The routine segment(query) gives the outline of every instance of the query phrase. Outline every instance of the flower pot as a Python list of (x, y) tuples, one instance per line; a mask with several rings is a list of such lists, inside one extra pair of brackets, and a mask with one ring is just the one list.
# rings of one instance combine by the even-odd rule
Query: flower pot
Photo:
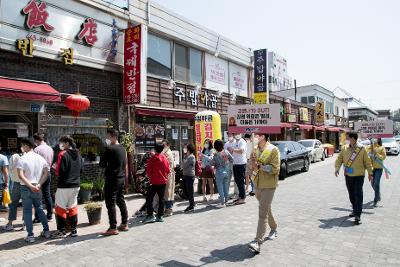
[(92, 209), (87, 211), (88, 221), (89, 219), (89, 225), (95, 225), (100, 224), (101, 220), (102, 207), (98, 207), (100, 208)]
[(79, 192), (79, 203), (86, 203), (90, 201), (91, 199), (91, 190), (87, 190), (81, 189)]

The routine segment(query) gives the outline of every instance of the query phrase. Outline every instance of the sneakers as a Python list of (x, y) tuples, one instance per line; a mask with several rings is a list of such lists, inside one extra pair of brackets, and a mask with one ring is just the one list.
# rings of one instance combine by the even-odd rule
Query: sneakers
[(26, 241), (24, 242), (30, 243), (34, 243), (35, 241), (35, 240), (34, 236), (27, 236), (24, 240)]
[(246, 203), (244, 199), (239, 199), (233, 203), (236, 205), (241, 205)]
[(207, 202), (208, 201), (206, 197), (204, 195), (203, 200), (203, 202)]
[(219, 204), (215, 206), (218, 208), (225, 208), (226, 207), (225, 203), (219, 203)]
[(12, 231), (14, 230), (14, 229), (13, 225), (8, 223), (8, 224), (3, 227), (4, 232), (5, 231), (9, 231), (7, 232)]
[(214, 201), (213, 196), (210, 196), (208, 200), (209, 201), (213, 201), (213, 199)]
[(271, 230), (267, 238), (267, 240), (273, 240), (277, 238), (277, 231), (275, 230)]
[(149, 216), (148, 216), (141, 222), (144, 224), (150, 223), (154, 223), (156, 220), (155, 216), (153, 215)]
[(174, 215), (173, 214), (173, 210), (171, 209), (166, 209), (165, 212), (164, 216), (167, 217)]
[(134, 215), (137, 217), (145, 217), (147, 213), (145, 212), (147, 211), (138, 211), (140, 210), (136, 211)]
[(255, 196), (255, 194), (252, 190), (249, 194), (249, 196)]
[(259, 254), (260, 252), (260, 243), (258, 241), (254, 241), (252, 242), (248, 245), (248, 246), (251, 251), (256, 254)]
[(362, 224), (361, 219), (359, 216), (355, 216), (355, 220), (354, 223), (355, 225), (359, 225)]
[(70, 234), (69, 233), (68, 237), (77, 237), (78, 236), (76, 228), (75, 230), (72, 230)]
[(118, 226), (117, 230), (121, 232), (127, 232), (129, 229), (127, 224), (120, 224), (122, 225)]
[(105, 236), (109, 236), (118, 235), (119, 233), (117, 229), (113, 229), (109, 228), (109, 229), (101, 235)]
[(193, 212), (194, 211), (194, 207), (188, 207), (183, 211), (186, 213)]
[(156, 220), (154, 221), (157, 222), (164, 222), (164, 220), (162, 216), (157, 216)]
[(49, 231), (42, 231), (40, 235), (40, 236), (44, 238), (49, 239), (51, 236)]
[(67, 236), (65, 232), (62, 232), (57, 230), (57, 231), (52, 234), (51, 237), (53, 239), (55, 239), (66, 238)]

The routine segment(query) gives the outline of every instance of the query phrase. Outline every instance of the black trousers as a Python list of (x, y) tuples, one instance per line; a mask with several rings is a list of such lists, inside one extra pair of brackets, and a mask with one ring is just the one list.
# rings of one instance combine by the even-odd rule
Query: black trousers
[(194, 199), (194, 181), (195, 177), (193, 176), (183, 176), (184, 188), (184, 192), (187, 197), (187, 198), (189, 201), (189, 207), (193, 208), (195, 204)]
[(235, 182), (238, 188), (239, 192), (239, 198), (244, 199), (246, 198), (245, 185), (245, 178), (246, 164), (242, 164), (244, 165), (233, 165), (233, 171)]
[(164, 196), (165, 192), (166, 184), (161, 184), (163, 185), (150, 185), (146, 198), (147, 212), (148, 216), (149, 216), (153, 215), (153, 200), (155, 195), (157, 194), (159, 199), (159, 203), (157, 216), (160, 217), (164, 215)]
[(345, 177), (346, 181), (346, 184), (349, 196), (349, 198), (353, 208), (354, 215), (360, 217), (362, 212), (363, 202), (363, 192), (364, 176), (357, 176), (353, 177), (347, 176)]
[(127, 224), (128, 220), (128, 214), (127, 207), (125, 201), (123, 191), (124, 193), (124, 186), (125, 184), (124, 177), (107, 177), (105, 183), (104, 192), (105, 190), (105, 201), (108, 212), (109, 219), (110, 229), (117, 229), (116, 206), (115, 208), (116, 204), (120, 210), (121, 214), (121, 224)]

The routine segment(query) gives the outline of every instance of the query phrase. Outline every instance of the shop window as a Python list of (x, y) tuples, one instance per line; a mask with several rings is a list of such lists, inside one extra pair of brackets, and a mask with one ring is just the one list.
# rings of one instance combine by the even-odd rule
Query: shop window
[(306, 97), (301, 97), (301, 103), (308, 104), (308, 98)]
[(74, 140), (78, 149), (79, 149), (81, 155), (85, 162), (92, 162), (99, 161), (100, 156), (101, 154), (104, 150), (104, 146), (101, 139), (97, 136), (98, 135), (88, 133), (85, 133), (81, 134), (72, 134), (72, 137)]
[(311, 104), (315, 103), (315, 96), (309, 96), (308, 99), (308, 103)]
[(188, 74), (189, 70), (188, 57), (188, 48), (184, 46), (177, 44), (175, 44), (175, 80), (184, 82), (188, 82)]
[(148, 34), (148, 54), (147, 63), (148, 73), (154, 75), (168, 78), (171, 77), (171, 69), (172, 71), (171, 64), (172, 66), (171, 60), (172, 50), (171, 41), (167, 40), (151, 34)]
[(202, 84), (202, 55), (201, 51), (191, 48), (190, 49), (190, 58), (189, 56), (190, 64), (190, 83), (195, 84)]
[(337, 105), (335, 108), (335, 113), (338, 117), (339, 115), (339, 108)]

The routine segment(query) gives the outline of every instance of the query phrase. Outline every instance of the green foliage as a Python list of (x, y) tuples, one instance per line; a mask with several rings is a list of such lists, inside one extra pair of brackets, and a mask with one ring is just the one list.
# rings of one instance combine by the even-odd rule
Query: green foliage
[(86, 204), (85, 207), (84, 207), (87, 212), (91, 212), (98, 209), (102, 208), (102, 204), (99, 202), (93, 202)]
[(80, 189), (83, 190), (92, 190), (93, 188), (93, 182), (89, 180), (84, 180), (81, 182)]
[(95, 180), (94, 180), (93, 184), (93, 188), (95, 192), (102, 194), (104, 189), (105, 183), (105, 178), (103, 177), (99, 177)]
[(121, 142), (120, 142), (125, 148), (127, 152), (132, 153), (134, 149), (134, 145), (133, 147), (134, 141), (134, 137), (132, 133), (127, 133), (123, 135), (121, 135)]

